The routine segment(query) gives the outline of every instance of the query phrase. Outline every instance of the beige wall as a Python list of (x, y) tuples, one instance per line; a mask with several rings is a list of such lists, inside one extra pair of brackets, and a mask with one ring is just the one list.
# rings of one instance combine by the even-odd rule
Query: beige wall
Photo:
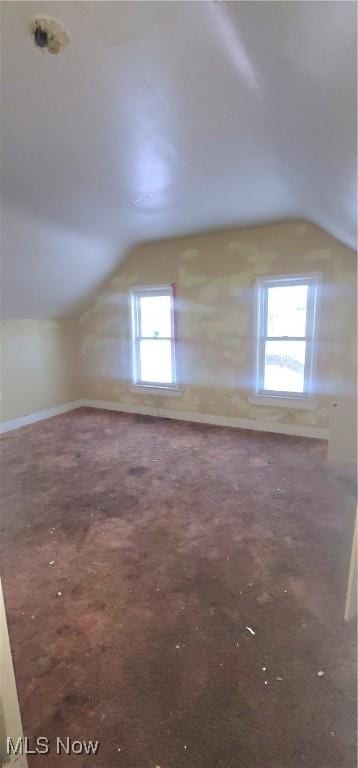
[[(302, 427), (327, 428), (331, 422), (332, 402), (353, 400), (355, 392), (355, 353), (356, 345), (355, 306), (356, 254), (315, 226), (301, 221), (196, 236), (143, 245), (133, 250), (117, 273), (78, 320), (47, 321), (33, 320), (4, 320), (1, 329), (2, 372), (1, 376), (2, 420), (7, 421), (83, 398), (116, 402), (133, 408), (140, 407), (249, 420)], [(314, 382), (318, 407), (312, 411), (253, 404), (247, 398), (253, 393), (255, 378), (255, 336), (256, 302), (255, 281), (258, 275), (298, 274), (303, 272), (322, 273), (317, 338), (317, 364)], [(134, 391), (131, 387), (131, 352), (128, 290), (134, 284), (166, 284), (177, 283), (178, 374), (183, 393), (178, 397)]]
[(2, 421), (6, 421), (51, 408), (75, 400), (78, 396), (77, 348), (78, 334), (78, 324), (69, 321), (5, 320), (1, 324), (1, 401)]
[[(352, 251), (315, 226), (301, 221), (240, 230), (236, 230), (147, 244), (134, 249), (117, 273), (80, 319), (82, 338), (81, 345), (82, 397), (163, 409), (326, 428), (329, 424), (332, 400), (353, 398), (355, 390), (355, 300), (356, 256)], [(321, 272), (321, 284), (317, 342), (317, 366), (315, 380), (315, 393), (320, 405), (314, 412), (249, 404), (248, 397), (254, 390), (255, 365), (254, 361), (256, 304), (255, 281), (258, 275), (294, 274)], [(177, 286), (179, 379), (184, 391), (180, 398), (131, 391), (131, 356), (128, 290), (134, 284), (165, 284), (174, 282)]]

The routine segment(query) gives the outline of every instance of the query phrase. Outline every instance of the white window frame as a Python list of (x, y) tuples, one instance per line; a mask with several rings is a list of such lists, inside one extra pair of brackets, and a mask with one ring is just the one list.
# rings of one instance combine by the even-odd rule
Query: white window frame
[[(257, 398), (276, 400), (294, 400), (298, 401), (309, 400), (312, 396), (312, 383), (315, 358), (315, 342), (317, 311), (317, 302), (319, 279), (319, 274), (300, 274), (294, 275), (272, 276), (268, 278), (258, 278), (257, 285), (258, 299), (256, 349), (256, 394)], [(272, 390), (264, 389), (265, 357), (265, 345), (267, 341), (281, 341), (306, 341), (305, 367), (304, 372), (304, 385), (303, 392), (296, 392), (280, 390)], [(291, 286), (294, 285), (308, 285), (305, 337), (282, 336), (269, 337), (267, 333), (268, 311), (268, 289), (274, 287)]]
[[(174, 294), (173, 285), (155, 285), (133, 286), (130, 291), (131, 317), (132, 339), (132, 379), (133, 385), (136, 389), (143, 388), (150, 390), (163, 390), (174, 393), (178, 391), (176, 369), (176, 335), (174, 305)], [(162, 382), (148, 382), (140, 378), (140, 342), (146, 339), (153, 341), (171, 341), (171, 354), (172, 382), (168, 383)], [(141, 297), (154, 297), (156, 296), (169, 296), (170, 300), (171, 322), (171, 335), (168, 337), (145, 337), (141, 335), (140, 304)]]

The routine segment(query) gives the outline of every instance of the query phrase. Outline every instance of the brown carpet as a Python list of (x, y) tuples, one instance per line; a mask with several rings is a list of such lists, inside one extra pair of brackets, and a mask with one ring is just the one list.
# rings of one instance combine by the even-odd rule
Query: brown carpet
[(38, 756), (30, 759), (30, 766), (91, 768), (353, 768), (356, 764), (355, 737), (355, 624), (342, 622), (353, 524), (325, 464), (325, 444), (319, 441), (197, 425), (152, 418), (81, 409), (5, 435), (2, 441), (2, 555), (5, 595), (25, 732), (30, 737), (45, 735), (51, 740), (52, 751), (57, 736), (101, 741), (97, 756)]

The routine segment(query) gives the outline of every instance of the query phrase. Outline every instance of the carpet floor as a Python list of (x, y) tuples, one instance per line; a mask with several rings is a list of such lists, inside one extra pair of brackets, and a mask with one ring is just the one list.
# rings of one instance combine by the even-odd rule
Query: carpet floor
[[(126, 768), (355, 768), (355, 627), (342, 621), (353, 523), (325, 462), (325, 442), (93, 410), (83, 408), (4, 435), (2, 439), (2, 563), (4, 591), (25, 734), (31, 738), (46, 736), (50, 741), (50, 754), (29, 758), (29, 767)], [(96, 756), (56, 754), (56, 738), (100, 741)]]

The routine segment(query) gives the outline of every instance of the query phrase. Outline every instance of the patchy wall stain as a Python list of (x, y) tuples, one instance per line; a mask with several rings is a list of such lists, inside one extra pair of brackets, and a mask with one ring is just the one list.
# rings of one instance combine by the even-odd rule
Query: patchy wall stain
[(207, 279), (205, 275), (196, 273), (189, 272), (185, 266), (181, 265), (178, 270), (179, 276), (179, 283), (183, 286), (189, 288), (194, 286), (201, 285), (205, 283)]
[(119, 274), (119, 275), (113, 277), (110, 282), (111, 287), (114, 288), (119, 292), (123, 292), (130, 288), (130, 286), (135, 285), (138, 281), (138, 275), (134, 274), (128, 276)]
[(324, 261), (328, 260), (332, 258), (332, 251), (328, 247), (324, 249), (316, 249), (308, 252), (304, 257), (304, 261)]
[(211, 281), (206, 287), (201, 290), (199, 296), (199, 300), (203, 302), (209, 302), (214, 300), (218, 296), (221, 286), (221, 281)]
[(240, 406), (242, 402), (242, 399), (240, 395), (234, 395), (234, 396), (229, 398), (230, 402), (231, 403), (236, 406)]
[(253, 266), (253, 272), (258, 275), (264, 275), (269, 274), (273, 271), (272, 270), (271, 266), (265, 263), (258, 263)]
[(277, 259), (277, 255), (275, 252), (266, 250), (260, 251), (257, 253), (248, 254), (247, 259), (250, 263), (255, 265), (260, 263), (274, 261)]
[(289, 412), (281, 408), (276, 407), (256, 406), (251, 406), (249, 409), (249, 416), (254, 419), (258, 420), (262, 420), (266, 422), (273, 422), (284, 421), (287, 416)]
[(197, 259), (199, 255), (199, 250), (197, 249), (188, 249), (181, 253), (179, 257), (180, 259), (188, 261)]
[(230, 289), (235, 290), (238, 288), (252, 286), (253, 282), (253, 272), (248, 270), (241, 270), (243, 271), (228, 275), (226, 281), (228, 284)]
[(253, 243), (246, 243), (243, 241), (230, 241), (226, 246), (226, 251), (236, 253), (244, 258), (248, 259), (256, 254), (258, 250), (258, 246)]
[[(144, 245), (134, 249), (107, 286), (80, 318), (83, 370), (82, 397), (96, 397), (96, 383), (101, 385), (101, 399), (177, 411), (239, 417), (261, 421), (325, 427), (329, 425), (331, 402), (343, 394), (348, 395), (355, 387), (355, 304), (356, 257), (353, 252), (312, 224), (292, 222), (247, 230), (217, 233), (182, 239), (182, 246), (176, 240)], [(253, 405), (247, 402), (255, 387), (256, 280), (258, 275), (299, 274), (310, 270), (322, 273), (320, 317), (317, 364), (314, 384), (319, 407), (314, 411), (308, 411)], [(177, 397), (137, 392), (131, 389), (131, 336), (128, 291), (135, 284), (166, 284), (172, 282), (177, 285), (178, 372), (181, 395)]]

